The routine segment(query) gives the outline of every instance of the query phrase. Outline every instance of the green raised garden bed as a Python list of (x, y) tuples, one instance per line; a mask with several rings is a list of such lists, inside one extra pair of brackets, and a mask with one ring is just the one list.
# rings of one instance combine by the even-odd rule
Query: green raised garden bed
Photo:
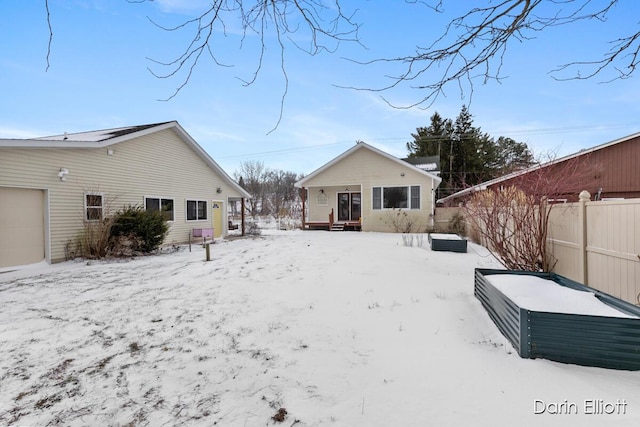
[[(640, 370), (640, 308), (607, 294), (585, 286), (557, 274), (485, 269), (475, 269), (474, 293), (498, 328), (523, 358), (542, 358), (565, 363), (628, 370)], [(536, 283), (524, 276), (543, 281)]]
[(431, 250), (436, 251), (446, 251), (462, 253), (467, 253), (467, 240), (455, 234), (432, 233), (428, 235), (428, 237), (430, 244)]

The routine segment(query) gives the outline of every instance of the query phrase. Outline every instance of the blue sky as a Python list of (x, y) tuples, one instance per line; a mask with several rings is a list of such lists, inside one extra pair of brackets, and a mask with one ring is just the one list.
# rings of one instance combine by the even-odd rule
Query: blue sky
[[(566, 62), (596, 59), (610, 47), (606, 42), (637, 32), (640, 2), (622, 2), (603, 24), (589, 23), (555, 28), (536, 34), (536, 39), (510, 45), (505, 58), (502, 82), (475, 83), (472, 99), (453, 85), (430, 108), (391, 108), (380, 95), (399, 106), (411, 105), (425, 95), (406, 84), (384, 93), (340, 88), (345, 87), (378, 88), (390, 83), (385, 76), (399, 71), (388, 64), (364, 66), (343, 59), (367, 60), (411, 54), (417, 45), (427, 45), (441, 34), (448, 20), (457, 13), (445, 2), (446, 15), (438, 15), (419, 4), (385, 1), (344, 1), (344, 9), (359, 7), (355, 20), (362, 23), (360, 45), (343, 43), (336, 52), (310, 56), (288, 44), (285, 51), (285, 65), (289, 82), (282, 119), (275, 131), (285, 82), (279, 67), (280, 56), (273, 43), (269, 44), (263, 66), (254, 85), (245, 87), (240, 79), (250, 79), (256, 64), (255, 36), (247, 38), (241, 48), (237, 23), (228, 22), (227, 34), (216, 49), (218, 60), (234, 67), (219, 67), (204, 59), (186, 87), (169, 101), (159, 101), (171, 95), (181, 79), (156, 79), (147, 68), (162, 72), (148, 59), (171, 60), (183, 50), (188, 33), (165, 32), (151, 24), (148, 17), (167, 27), (183, 21), (208, 4), (202, 0), (161, 0), (135, 5), (123, 0), (48, 0), (54, 35), (48, 71), (46, 65), (48, 34), (44, 1), (5, 1), (0, 4), (0, 82), (3, 94), (0, 109), (0, 138), (24, 138), (177, 120), (230, 175), (246, 160), (260, 160), (267, 166), (307, 174), (362, 140), (399, 157), (406, 156), (406, 144), (417, 127), (428, 125), (430, 116), (436, 111), (443, 117), (455, 119), (463, 104), (469, 105), (476, 125), (493, 137), (504, 136), (527, 143), (538, 157), (552, 151), (562, 156), (640, 131), (639, 76), (602, 84), (607, 76), (581, 81), (556, 82), (548, 72)], [(305, 43), (304, 34), (297, 34), (297, 43)]]

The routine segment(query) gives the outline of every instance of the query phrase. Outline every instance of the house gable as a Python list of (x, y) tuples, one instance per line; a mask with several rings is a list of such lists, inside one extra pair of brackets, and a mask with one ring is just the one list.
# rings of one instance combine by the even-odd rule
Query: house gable
[[(388, 194), (394, 191), (404, 192), (405, 197), (411, 197), (404, 204), (409, 215), (415, 218), (416, 231), (424, 231), (432, 225), (433, 201), (434, 189), (442, 182), (439, 177), (381, 151), (364, 143), (359, 143), (298, 182), (295, 186), (308, 188), (308, 223), (320, 224), (329, 221), (333, 212), (339, 221), (345, 218), (350, 221), (360, 221), (363, 231), (396, 231), (391, 216), (396, 215), (398, 211), (379, 203), (374, 207), (374, 192), (379, 195)], [(348, 209), (352, 213), (353, 193), (358, 197), (359, 208), (357, 210), (361, 218), (355, 218), (353, 214), (348, 215), (344, 211), (348, 196)]]
[(427, 178), (434, 180), (434, 186), (440, 185), (441, 178), (394, 157), (365, 143), (361, 142), (326, 164), (296, 183), (297, 187), (324, 185), (341, 185), (346, 183), (359, 184), (377, 181), (387, 178), (401, 177), (401, 173), (414, 176), (422, 182)]

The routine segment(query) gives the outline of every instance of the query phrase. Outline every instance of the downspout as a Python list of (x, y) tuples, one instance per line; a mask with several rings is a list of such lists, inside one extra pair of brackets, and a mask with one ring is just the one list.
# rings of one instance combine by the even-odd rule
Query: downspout
[(433, 230), (435, 222), (435, 193), (434, 180), (432, 177), (431, 182), (431, 207), (430, 222), (430, 226)]
[(302, 210), (302, 230), (306, 230), (306, 218), (305, 214), (306, 206), (306, 189), (303, 185), (303, 187), (301, 187)]
[(245, 197), (241, 198), (241, 235), (244, 236), (245, 236)]

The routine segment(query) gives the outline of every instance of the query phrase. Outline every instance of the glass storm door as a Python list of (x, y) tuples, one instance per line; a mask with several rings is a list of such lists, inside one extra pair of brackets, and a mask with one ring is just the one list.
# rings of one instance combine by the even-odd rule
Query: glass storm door
[(338, 193), (338, 221), (348, 221), (350, 214), (350, 193)]
[(338, 193), (338, 221), (355, 221), (359, 220), (361, 213), (361, 193)]
[(360, 219), (361, 215), (361, 193), (351, 193), (351, 220), (353, 221), (357, 221)]

